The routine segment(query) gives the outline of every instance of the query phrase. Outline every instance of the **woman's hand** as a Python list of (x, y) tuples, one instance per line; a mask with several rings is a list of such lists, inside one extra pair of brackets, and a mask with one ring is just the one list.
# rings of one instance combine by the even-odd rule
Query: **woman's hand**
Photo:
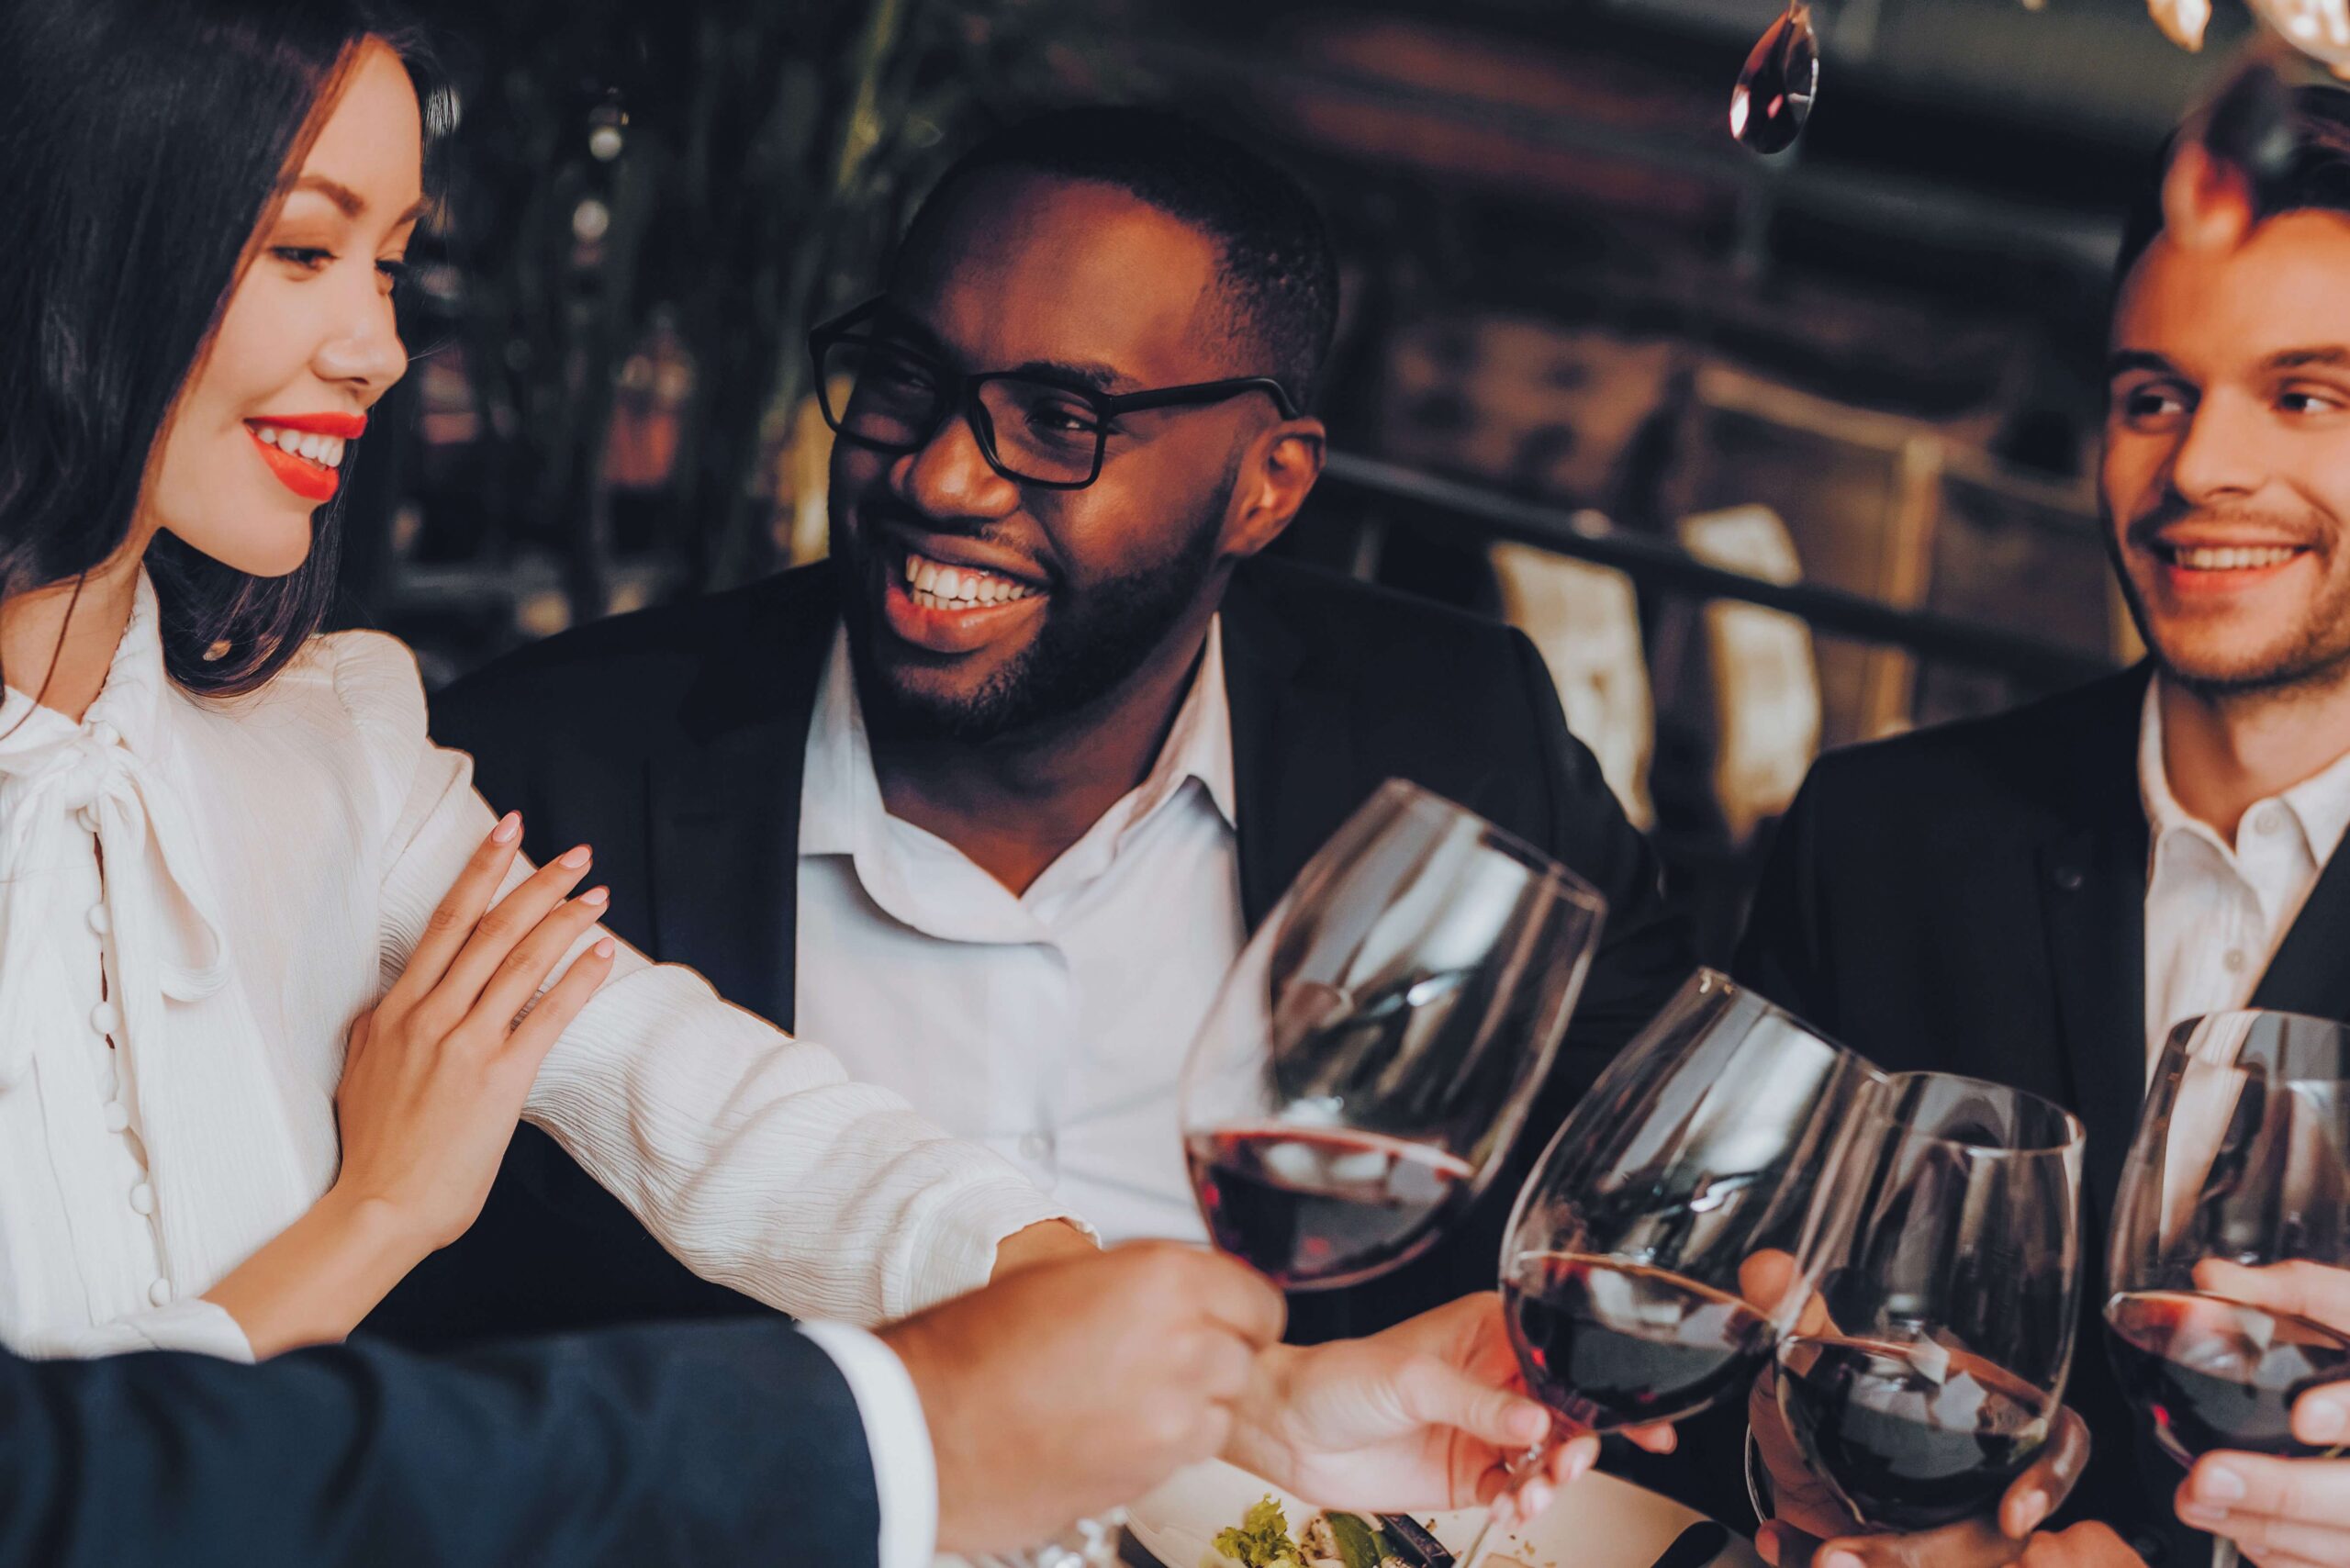
[(490, 834), (432, 916), (400, 980), (353, 1025), (336, 1100), (342, 1160), (335, 1186), (308, 1212), (207, 1294), (239, 1321), (257, 1356), (343, 1337), (423, 1257), (464, 1234), (485, 1203), (543, 1058), (610, 971), (616, 948), (609, 937), (583, 954), (543, 996), (540, 990), (563, 957), (604, 913), (604, 890), (566, 900), (590, 863), (586, 846), (572, 850), (499, 898), (497, 893), (517, 854), (520, 820), (510, 814)]
[[(1225, 1458), (1320, 1506), (1400, 1512), (1492, 1505), (1498, 1523), (1515, 1529), (1547, 1507), (1555, 1491), (1589, 1468), (1598, 1453), (1598, 1439), (1587, 1433), (1567, 1436), (1519, 1476), (1508, 1467), (1553, 1436), (1552, 1417), (1542, 1405), (1527, 1396), (1498, 1295), (1486, 1292), (1450, 1303), (1374, 1336), (1308, 1348), (1276, 1347), (1261, 1355)], [(1669, 1428), (1630, 1433), (1642, 1445), (1662, 1452), (1673, 1446)]]
[(385, 1204), (427, 1253), (462, 1236), (485, 1202), (542, 1059), (610, 970), (614, 951), (610, 938), (582, 956), (543, 998), (538, 992), (563, 957), (603, 913), (609, 898), (601, 887), (566, 900), (591, 863), (585, 845), (546, 865), (500, 900), (496, 894), (517, 853), (520, 819), (509, 814), (487, 840), (432, 915), (401, 977), (353, 1027), (336, 1101), (342, 1159), (336, 1187), (350, 1201)]

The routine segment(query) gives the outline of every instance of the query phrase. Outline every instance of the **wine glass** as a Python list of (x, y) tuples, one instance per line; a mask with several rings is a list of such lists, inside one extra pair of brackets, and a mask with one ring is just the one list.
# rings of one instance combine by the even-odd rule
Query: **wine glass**
[(1571, 871), (1465, 810), (1404, 780), (1389, 780), (1318, 853), (1237, 960), (1192, 1047), (1182, 1076), (1181, 1119), (1192, 1179), (1213, 1241), (1290, 1291), (1353, 1285), (1396, 1269), (1430, 1248), (1497, 1170), (1550, 1065), (1605, 921), (1605, 899)]
[(1818, 1303), (1778, 1345), (1775, 1379), (1777, 1406), (1807, 1468), (1868, 1529), (1905, 1532), (1930, 1529), (1985, 1511), (2042, 1450), (2060, 1411), (2077, 1317), (2081, 1267), (2078, 1209), (2084, 1142), (2082, 1124), (2057, 1105), (2020, 1091), (1954, 1075), (1923, 1072), (1894, 1078), (1859, 1133), (1849, 1170), (1862, 1198), (1821, 1276)]
[[(1886, 1082), (1871, 1066), (1785, 1012), (1712, 970), (1700, 969), (1605, 1073), (1555, 1136), (1517, 1201), (1502, 1253), (1501, 1282), (1510, 1333), (1529, 1390), (1571, 1428), (1603, 1433), (1636, 1425), (1676, 1421), (1745, 1392), (1811, 1295), (1825, 1240), (1837, 1235), (1852, 1190), (1845, 1170), (1852, 1132)], [(1475, 1565), (1492, 1531), (1489, 1523), (1463, 1561)]]
[[(1551, 1063), (1597, 945), (1606, 904), (1598, 891), (1550, 857), (1460, 807), (1405, 780), (1389, 779), (1308, 863), (1234, 964), (1192, 1047), (1181, 1077), (1180, 1123), (1200, 1204), (1214, 1243), (1291, 1291), (1338, 1288), (1382, 1275), (1423, 1253), (1481, 1193), (1502, 1162)], [(982, 1568), (1079, 1568), (1114, 1562), (1114, 1518), (1081, 1521), (1058, 1542), (1025, 1555), (983, 1559)]]
[[(2270, 1305), (2262, 1270), (2295, 1261), (2350, 1271), (2350, 1172), (2344, 1153), (2350, 1128), (2350, 1030), (2332, 1021), (2266, 1011), (2237, 1011), (2189, 1020), (2173, 1032), (2156, 1069), (2124, 1171), (2109, 1246), (2107, 1346), (2124, 1393), (2149, 1424), (2156, 1446), (2182, 1465), (2220, 1448), (2287, 1457), (2329, 1457), (2342, 1450), (2304, 1445), (2291, 1437), (2290, 1408), (2304, 1390), (2350, 1377), (2350, 1326), (2315, 1321)], [(2237, 1549), (2224, 1536), (2214, 1540), (2213, 1568), (2234, 1568)]]

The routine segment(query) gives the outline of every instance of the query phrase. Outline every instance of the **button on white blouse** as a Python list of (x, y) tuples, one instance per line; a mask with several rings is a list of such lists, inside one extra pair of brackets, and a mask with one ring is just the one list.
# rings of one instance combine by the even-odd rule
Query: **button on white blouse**
[[(193, 699), (165, 677), (153, 590), (144, 580), (101, 695), (80, 725), (10, 689), (0, 711), (0, 1341), (26, 1354), (89, 1355), (156, 1346), (249, 1358), (244, 1335), (201, 1294), (324, 1194), (338, 1168), (333, 1098), (350, 1023), (400, 973), (427, 918), (496, 818), (470, 786), (470, 759), (431, 745), (414, 659), (396, 640), (361, 633), (319, 638), (260, 693), (226, 702)], [(848, 1081), (834, 1057), (722, 1002), (688, 969), (653, 965), (623, 945), (615, 971), (548, 1057), (525, 1110), (691, 1267), (795, 1315), (870, 1324), (984, 1283), (1001, 1238), (1062, 1212), (998, 1156), (947, 1137), (889, 1092)]]

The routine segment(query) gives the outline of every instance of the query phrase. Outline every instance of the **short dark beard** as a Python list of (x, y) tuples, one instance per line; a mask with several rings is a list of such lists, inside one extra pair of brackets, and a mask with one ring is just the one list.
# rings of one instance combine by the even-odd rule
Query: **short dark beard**
[(877, 621), (868, 582), (860, 582), (845, 596), (851, 650), (862, 700), (887, 709), (876, 717), (896, 730), (974, 745), (982, 744), (1080, 711), (1130, 680), (1198, 604), (1217, 567), (1219, 538), (1228, 487), (1188, 525), (1177, 552), (1162, 562), (1074, 591), (1065, 583), (1051, 594), (1038, 634), (1026, 649), (968, 699), (945, 701), (899, 685), (870, 658)]
[(2322, 599), (2293, 642), (2257, 665), (2225, 674), (2183, 669), (2166, 652), (2157, 637), (2140, 587), (2129, 569), (2129, 549), (2144, 549), (2159, 529), (2188, 513), (2188, 507), (2175, 502), (2136, 521), (2130, 529), (2130, 546), (2121, 544), (2109, 521), (2104, 530), (2109, 555), (2132, 621), (2158, 671), (2176, 687), (2214, 705), (2319, 694), (2334, 689), (2350, 678), (2350, 610), (2337, 616), (2327, 611), (2341, 608)]

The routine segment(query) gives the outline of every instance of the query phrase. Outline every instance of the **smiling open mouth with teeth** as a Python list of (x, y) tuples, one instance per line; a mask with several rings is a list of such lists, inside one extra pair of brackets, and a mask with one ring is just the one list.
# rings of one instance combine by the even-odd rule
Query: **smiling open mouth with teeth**
[(304, 432), (264, 424), (254, 424), (250, 427), (262, 442), (323, 468), (338, 469), (342, 462), (346, 442), (341, 437), (319, 433)]
[(991, 572), (937, 562), (913, 552), (907, 552), (901, 572), (909, 596), (918, 606), (934, 610), (966, 610), (1008, 603), (1038, 596), (1042, 589)]
[(2287, 545), (2234, 546), (2199, 546), (2180, 547), (2157, 544), (2156, 553), (2169, 565), (2191, 571), (2209, 572), (2247, 571), (2281, 566), (2302, 553), (2302, 547)]

